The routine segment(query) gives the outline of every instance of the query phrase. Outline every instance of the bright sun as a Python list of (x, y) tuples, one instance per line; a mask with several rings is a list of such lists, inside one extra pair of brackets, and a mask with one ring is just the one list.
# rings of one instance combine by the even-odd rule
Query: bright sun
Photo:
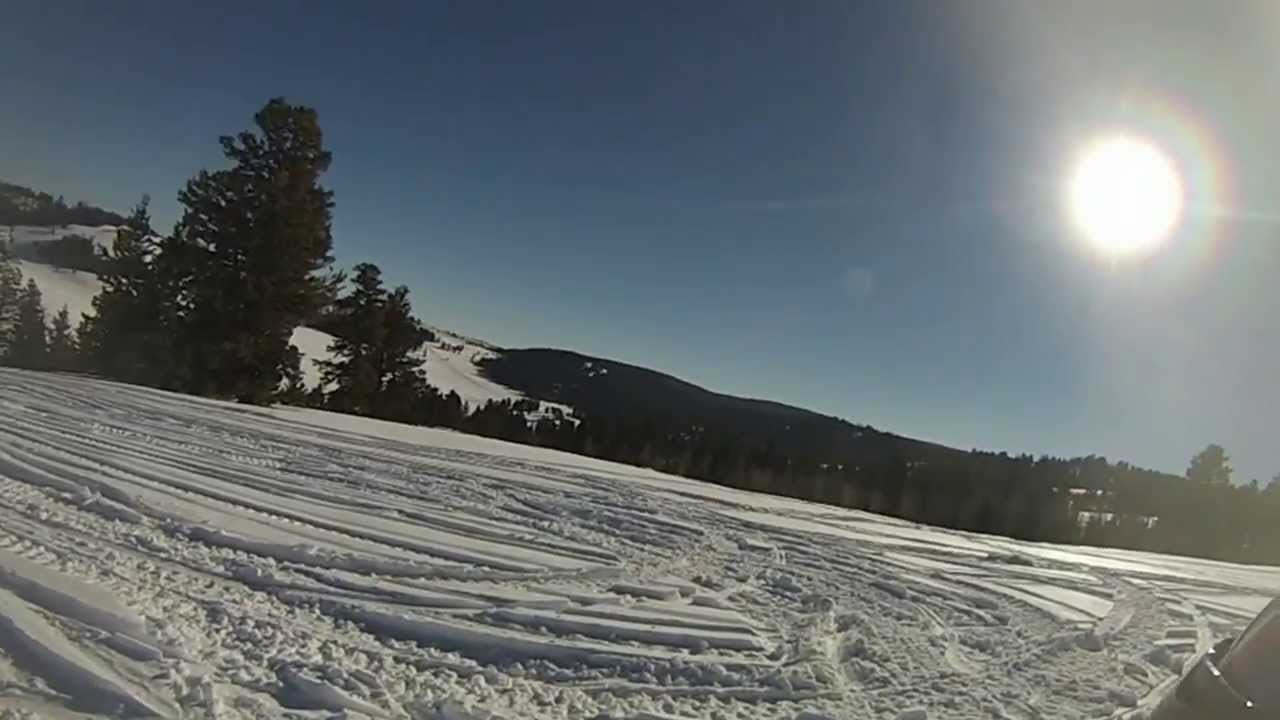
[(1173, 231), (1181, 212), (1183, 191), (1180, 179), (1172, 161), (1152, 143), (1132, 137), (1116, 136), (1097, 141), (1086, 149), (1074, 168), (1070, 181), (1068, 202), (1072, 219), (1098, 249), (1113, 256), (1133, 255), (1154, 250)]

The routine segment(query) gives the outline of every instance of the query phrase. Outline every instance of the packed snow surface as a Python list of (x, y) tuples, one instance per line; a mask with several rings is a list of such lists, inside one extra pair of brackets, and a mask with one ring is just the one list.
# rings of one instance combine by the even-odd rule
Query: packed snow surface
[(1185, 659), (1240, 626), (1280, 584), (1280, 571), (1138, 553), (1033, 544), (930, 528), (860, 512), (736, 491), (622, 465), (454, 433), (306, 410), (245, 407), (69, 376), (0, 371), (0, 717), (348, 718), (780, 718), (1108, 718), (1136, 714), (1172, 682)]

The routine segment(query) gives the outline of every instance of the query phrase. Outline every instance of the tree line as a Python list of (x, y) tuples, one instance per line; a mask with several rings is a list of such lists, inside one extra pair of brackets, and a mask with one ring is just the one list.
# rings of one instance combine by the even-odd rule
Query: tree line
[[(437, 338), (414, 314), (407, 287), (386, 288), (377, 265), (358, 263), (349, 274), (333, 269), (331, 221), (334, 195), (319, 182), (331, 163), (315, 110), (275, 98), (254, 115), (255, 128), (219, 140), (230, 168), (198, 172), (178, 194), (182, 214), (169, 235), (153, 229), (146, 197), (120, 225), (111, 248), (99, 256), (102, 290), (76, 327), (65, 306), (48, 319), (39, 289), (8, 262), (0, 262), (0, 362), (17, 367), (90, 373), (113, 380), (250, 403), (289, 403), (421, 425), (439, 426), (643, 466), (728, 486), (878, 512), (946, 527), (1038, 540), (1131, 548), (1251, 562), (1280, 563), (1280, 483), (1234, 485), (1226, 451), (1214, 444), (1194, 458), (1184, 476), (1173, 476), (1098, 457), (1058, 458), (975, 451), (922, 452), (885, 441), (872, 452), (789, 445), (675, 411), (579, 412), (575, 419), (544, 410), (536, 399), (493, 401), (475, 409), (431, 386), (423, 369), (422, 350)], [(334, 336), (316, 386), (307, 388), (291, 334), (300, 326), (316, 327)]]
[[(92, 307), (75, 328), (65, 306), (48, 323), (40, 289), (30, 280), (25, 285), (6, 248), (0, 263), (0, 363), (23, 368), (78, 371), (124, 382), (249, 403), (291, 403), (406, 422), (466, 428), (495, 414), (495, 408), (467, 408), (456, 393), (442, 394), (426, 382), (421, 354), (434, 335), (414, 316), (407, 287), (385, 288), (379, 267), (368, 263), (356, 264), (350, 277), (333, 269), (331, 221), (334, 195), (319, 182), (331, 163), (315, 110), (274, 98), (254, 115), (254, 128), (218, 139), (230, 168), (199, 171), (178, 193), (181, 215), (170, 234), (159, 233), (152, 225), (146, 196), (127, 217), (112, 216), (118, 227), (111, 248), (86, 260), (86, 237), (72, 236), (41, 244), (28, 259), (66, 267), (91, 266), (103, 284)], [(70, 210), (60, 199), (7, 183), (0, 186), (1, 210), (19, 215), (23, 222), (62, 220)], [(309, 389), (303, 382), (300, 354), (289, 339), (302, 326), (318, 327), (333, 335), (329, 359), (320, 363), (321, 383)]]
[(544, 418), (532, 423), (523, 421), (538, 403), (526, 400), (490, 404), (468, 419), (467, 431), (656, 469), (729, 487), (871, 511), (931, 525), (1037, 541), (1125, 548), (1251, 563), (1280, 564), (1280, 476), (1263, 487), (1255, 480), (1243, 485), (1232, 484), (1229, 458), (1219, 445), (1211, 445), (1194, 457), (1185, 475), (1163, 473), (1096, 456), (1062, 458), (981, 451), (934, 453), (923, 459), (892, 449), (878, 453), (858, 453), (844, 458), (780, 451), (775, 444), (697, 424), (673, 415), (586, 415), (577, 424)]
[(49, 240), (38, 240), (20, 245), (14, 245), (7, 250), (15, 258), (40, 263), (67, 270), (88, 272), (98, 274), (106, 271), (106, 258), (98, 252), (91, 237), (76, 233), (69, 233)]
[(34, 280), (28, 280), (23, 285), (21, 272), (10, 262), (6, 251), (0, 248), (0, 363), (26, 369), (72, 371), (80, 369), (81, 364), (76, 340), (69, 312), (65, 305), (48, 323), (41, 292)]
[(89, 226), (120, 225), (125, 219), (118, 214), (93, 206), (81, 201), (69, 205), (61, 195), (57, 197), (16, 184), (0, 182), (0, 225), (14, 226), (19, 225), (48, 226), (51, 230), (73, 224)]

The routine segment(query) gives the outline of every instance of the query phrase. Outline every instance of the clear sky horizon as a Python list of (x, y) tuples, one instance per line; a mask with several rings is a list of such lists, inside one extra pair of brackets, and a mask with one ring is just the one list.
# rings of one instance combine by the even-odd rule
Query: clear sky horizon
[[(1280, 91), (1273, 49), (1280, 7), (1268, 2), (1018, 2), (450, 3), (71, 3), (54, 0), (8, 7), (0, 35), (0, 178), (123, 211), (149, 192), (158, 226), (166, 230), (178, 216), (177, 191), (198, 169), (223, 166), (215, 138), (250, 126), (252, 113), (274, 95), (317, 108), (334, 163), (324, 182), (336, 193), (334, 232), (339, 266), (376, 261), (391, 282), (407, 284), (424, 321), (510, 346), (562, 347), (663, 370), (721, 392), (772, 399), (953, 446), (1062, 455), (1097, 454), (1177, 474), (1210, 441), (1226, 446), (1241, 482), (1280, 474), (1277, 306), (1280, 232), (1275, 215), (1280, 145), (1273, 141)], [(1064, 189), (1072, 162), (1092, 139), (1116, 132), (1137, 135), (1159, 146), (1177, 166), (1186, 194), (1182, 220), (1161, 249), (1143, 257), (1112, 259), (1087, 246), (1064, 209)]]

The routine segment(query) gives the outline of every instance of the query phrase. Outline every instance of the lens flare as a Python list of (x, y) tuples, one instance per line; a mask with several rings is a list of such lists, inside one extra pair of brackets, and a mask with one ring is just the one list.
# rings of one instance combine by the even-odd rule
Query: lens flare
[(1070, 216), (1089, 241), (1101, 251), (1114, 257), (1143, 254), (1156, 250), (1178, 225), (1183, 203), (1183, 186), (1174, 162), (1151, 142), (1128, 136), (1114, 136), (1096, 141), (1083, 152), (1071, 175), (1067, 197)]

